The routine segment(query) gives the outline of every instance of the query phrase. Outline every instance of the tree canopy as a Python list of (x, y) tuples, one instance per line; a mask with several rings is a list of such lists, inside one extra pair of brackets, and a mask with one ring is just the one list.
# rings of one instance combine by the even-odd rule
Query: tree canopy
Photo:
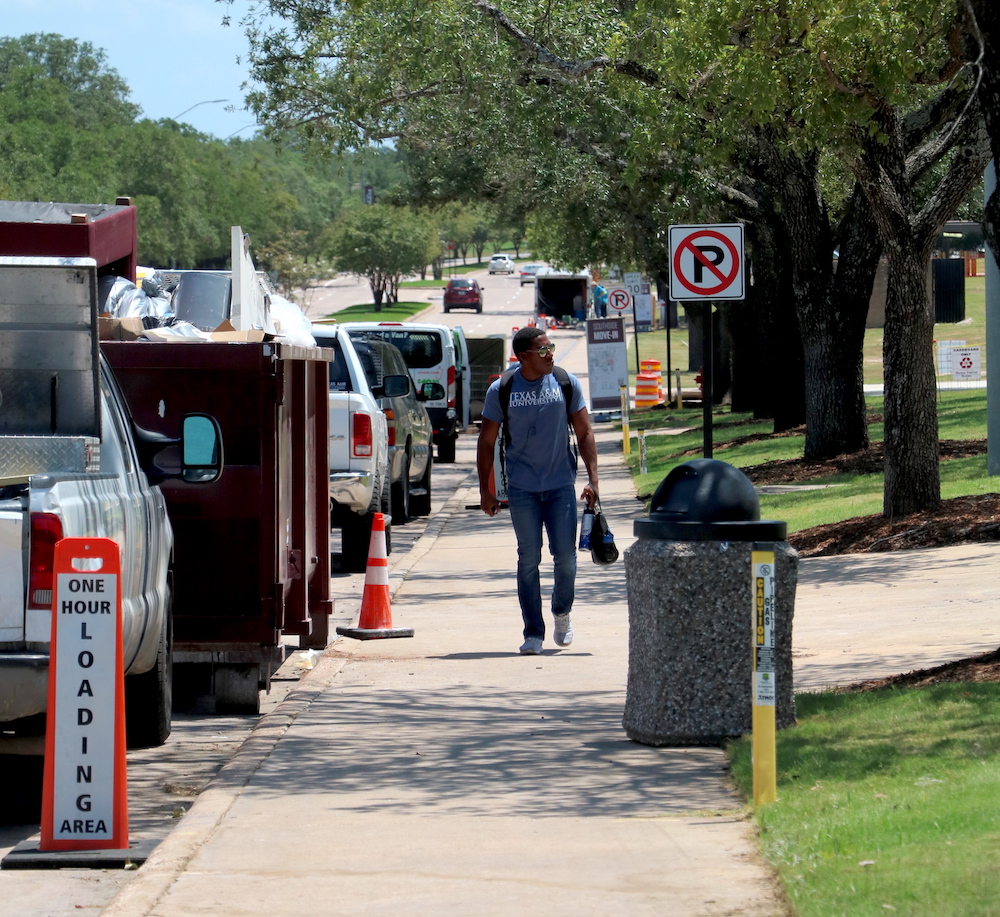
[(278, 143), (261, 139), (219, 141), (172, 120), (142, 120), (125, 81), (108, 63), (104, 50), (50, 33), (0, 39), (0, 198), (31, 201), (106, 202), (121, 196), (131, 196), (137, 205), (139, 260), (154, 267), (225, 267), (230, 253), (230, 225), (241, 225), (254, 241), (255, 248), (274, 251), (279, 262), (288, 265), (288, 246), (294, 243), (299, 259), (316, 261), (323, 232), (342, 210), (361, 205), (361, 178), (387, 196), (402, 178), (397, 151), (388, 148), (338, 157), (307, 157), (290, 135)]
[[(621, 255), (654, 267), (662, 262), (665, 224), (712, 214), (734, 214), (755, 224), (757, 264), (767, 257), (765, 238), (796, 250), (784, 271), (804, 337), (807, 445), (815, 457), (867, 443), (860, 386), (860, 340), (875, 261), (883, 250), (891, 263), (885, 361), (887, 390), (886, 511), (889, 515), (937, 505), (938, 497), (930, 311), (922, 281), (933, 237), (973, 188), (986, 151), (975, 101), (965, 8), (951, 0), (845, 0), (834, 7), (809, 0), (758, 5), (736, 0), (707, 5), (686, 0), (637, 0), (590, 7), (585, 18), (570, 0), (526, 0), (515, 5), (479, 0), (376, 0), (363, 4), (314, 4), (304, 0), (259, 1), (247, 16), (252, 75), (263, 88), (249, 96), (260, 120), (276, 132), (294, 127), (318, 145), (340, 149), (391, 137), (424, 159), (453, 162), (451, 193), (523, 201), (532, 194), (535, 225), (550, 238), (563, 231), (588, 258), (610, 239), (580, 226), (598, 227), (614, 211), (623, 230), (609, 237)], [(825, 422), (841, 402), (853, 405), (848, 424)], [(837, 429), (863, 431), (846, 441)], [(284, 17), (277, 27), (267, 23), (269, 13)], [(839, 279), (830, 267), (839, 248)]]

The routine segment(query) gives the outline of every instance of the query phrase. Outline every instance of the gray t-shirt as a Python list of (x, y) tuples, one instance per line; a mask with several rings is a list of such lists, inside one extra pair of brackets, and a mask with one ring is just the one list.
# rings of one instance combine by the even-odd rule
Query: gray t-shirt
[[(533, 382), (523, 379), (519, 367), (513, 376), (508, 409), (510, 444), (505, 451), (505, 468), (509, 484), (521, 490), (542, 491), (575, 484), (577, 461), (570, 447), (566, 408), (560, 384), (553, 374), (548, 374)], [(499, 393), (500, 379), (490, 385), (485, 397), (483, 417), (502, 425), (503, 419)], [(569, 414), (575, 413), (586, 406), (580, 382), (573, 374), (568, 374), (573, 391)]]

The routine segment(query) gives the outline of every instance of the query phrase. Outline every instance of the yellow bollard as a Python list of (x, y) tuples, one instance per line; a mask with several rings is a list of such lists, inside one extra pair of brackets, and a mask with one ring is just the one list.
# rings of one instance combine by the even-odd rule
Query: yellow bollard
[(752, 730), (753, 798), (754, 806), (776, 801), (776, 692), (774, 650), (774, 576), (775, 552), (772, 544), (755, 544), (752, 551), (753, 619), (753, 683)]
[(620, 385), (620, 394), (622, 425), (623, 445), (623, 455), (628, 456), (631, 452), (630, 436), (629, 413), (629, 395), (627, 385)]

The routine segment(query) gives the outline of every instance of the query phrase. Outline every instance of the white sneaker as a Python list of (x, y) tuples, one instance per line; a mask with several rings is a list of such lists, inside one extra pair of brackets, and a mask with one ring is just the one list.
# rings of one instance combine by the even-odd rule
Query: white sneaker
[(519, 649), (520, 655), (538, 655), (542, 653), (543, 642), (542, 638), (532, 637), (528, 637)]
[(572, 624), (570, 618), (570, 613), (553, 615), (555, 624), (553, 637), (556, 644), (562, 647), (568, 646), (572, 643), (574, 634)]

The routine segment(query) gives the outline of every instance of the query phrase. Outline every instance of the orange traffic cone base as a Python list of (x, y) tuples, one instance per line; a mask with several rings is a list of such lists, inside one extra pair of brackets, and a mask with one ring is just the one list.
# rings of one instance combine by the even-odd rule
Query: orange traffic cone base
[(339, 626), (335, 628), (338, 635), (349, 637), (360, 640), (414, 637), (414, 628), (400, 628), (368, 629), (357, 627), (347, 627)]
[(361, 640), (412, 637), (415, 631), (411, 628), (395, 628), (392, 624), (384, 518), (381, 513), (376, 513), (373, 520), (363, 596), (358, 625), (354, 627), (337, 626), (336, 634)]

